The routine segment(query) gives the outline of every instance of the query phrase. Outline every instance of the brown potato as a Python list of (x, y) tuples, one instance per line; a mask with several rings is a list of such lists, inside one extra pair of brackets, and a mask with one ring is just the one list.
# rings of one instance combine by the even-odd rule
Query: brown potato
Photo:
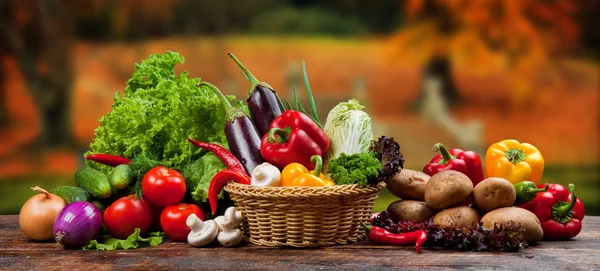
[(490, 229), (494, 228), (494, 224), (501, 225), (507, 225), (511, 223), (517, 224), (524, 228), (523, 237), (529, 242), (536, 242), (542, 239), (543, 235), (543, 231), (539, 219), (531, 212), (525, 209), (517, 207), (504, 207), (491, 211), (482, 217), (481, 221), (484, 227)]
[(413, 170), (407, 169), (402, 169), (400, 172), (390, 179), (386, 180), (387, 189), (394, 195), (402, 199), (410, 199), (422, 201), (424, 200), (424, 193), (426, 184), (429, 180), (430, 176), (420, 171)]
[(457, 205), (467, 199), (470, 195), (473, 189), (473, 185), (470, 179), (464, 174), (460, 172), (452, 170), (446, 170), (438, 173), (431, 177), (427, 183), (425, 189), (425, 201), (428, 206), (435, 210), (440, 210)]
[(399, 200), (390, 204), (387, 209), (391, 216), (393, 220), (402, 221), (413, 220), (420, 221), (427, 220), (435, 214), (434, 210), (426, 206), (425, 202), (420, 201), (408, 200)]
[(478, 213), (473, 208), (465, 206), (456, 207), (444, 210), (435, 215), (433, 222), (442, 228), (457, 227), (471, 228), (476, 226), (480, 222), (480, 217)]
[(475, 186), (473, 190), (473, 202), (478, 209), (484, 213), (500, 208), (513, 206), (516, 199), (516, 191), (512, 183), (502, 178), (492, 177), (484, 180)]

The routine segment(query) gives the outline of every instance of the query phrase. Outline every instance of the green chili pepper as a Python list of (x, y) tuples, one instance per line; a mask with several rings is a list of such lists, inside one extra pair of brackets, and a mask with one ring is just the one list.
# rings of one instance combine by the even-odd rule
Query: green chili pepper
[(547, 191), (549, 187), (547, 183), (543, 188), (538, 188), (534, 182), (528, 181), (524, 181), (514, 184), (514, 186), (516, 191), (516, 195), (515, 206), (523, 204), (533, 200), (537, 195), (537, 193)]

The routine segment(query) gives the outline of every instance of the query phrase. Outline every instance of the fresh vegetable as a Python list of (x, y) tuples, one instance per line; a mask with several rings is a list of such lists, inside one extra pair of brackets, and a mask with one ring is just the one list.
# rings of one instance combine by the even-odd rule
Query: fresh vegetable
[(378, 243), (393, 245), (407, 245), (411, 244), (416, 243), (415, 248), (417, 253), (421, 253), (421, 247), (423, 243), (427, 240), (427, 235), (425, 231), (421, 230), (417, 230), (413, 232), (401, 233), (392, 233), (380, 227), (367, 225), (361, 222), (360, 224), (364, 227), (367, 232), (369, 240)]
[(140, 229), (136, 228), (132, 234), (125, 239), (118, 239), (108, 235), (99, 236), (97, 239), (93, 240), (87, 245), (83, 247), (83, 250), (93, 250), (91, 249), (101, 250), (134, 249), (139, 247), (148, 245), (151, 246), (156, 246), (161, 244), (163, 240), (164, 233), (160, 232), (150, 232), (147, 238), (142, 238)]
[[(541, 223), (543, 231), (543, 240), (563, 240), (572, 238), (578, 235), (582, 228), (582, 221), (585, 215), (584, 206), (580, 199), (575, 195), (575, 187), (572, 183), (568, 185), (568, 189), (559, 184), (549, 184), (546, 192), (539, 193), (533, 200), (521, 206), (535, 214)], [(538, 188), (545, 187), (541, 183)]]
[(140, 228), (140, 234), (145, 234), (151, 226), (152, 218), (152, 210), (148, 202), (140, 198), (136, 195), (133, 194), (119, 199), (109, 206), (104, 212), (103, 216), (105, 225), (109, 233), (113, 236), (120, 239), (125, 239), (134, 232), (136, 228)]
[(239, 227), (241, 224), (243, 220), (243, 216), (241, 212), (236, 208), (232, 206), (232, 207), (227, 208), (223, 215), (224, 219), (232, 222), (232, 226), (235, 227)]
[(337, 185), (346, 184), (355, 184), (363, 185), (374, 184), (378, 182), (378, 178), (382, 169), (382, 163), (377, 158), (376, 154), (371, 152), (366, 153), (360, 153), (349, 155), (343, 153), (337, 158), (330, 160), (328, 172)]
[(424, 201), (424, 197), (425, 187), (430, 178), (430, 176), (420, 171), (413, 170), (407, 169), (403, 169), (397, 174), (392, 177), (392, 178), (385, 180), (388, 190), (394, 195), (402, 199), (412, 199), (422, 201)]
[(382, 136), (373, 143), (371, 150), (376, 153), (377, 157), (381, 163), (382, 169), (378, 176), (379, 181), (384, 181), (391, 178), (397, 174), (402, 170), (404, 163), (403, 155), (400, 151), (400, 145), (390, 137)]
[(293, 186), (292, 181), (302, 174), (307, 173), (309, 172), (307, 168), (303, 165), (299, 163), (289, 163), (281, 172), (281, 180), (280, 185), (283, 186)]
[(217, 223), (219, 227), (219, 232), (217, 236), (217, 241), (225, 247), (232, 247), (240, 244), (243, 239), (243, 235), (240, 229), (235, 228), (233, 221), (228, 220), (224, 219), (222, 223)]
[(429, 219), (435, 215), (435, 211), (427, 206), (424, 202), (420, 201), (408, 200), (397, 200), (389, 205), (386, 210), (390, 214), (391, 218), (397, 221), (412, 220), (419, 221), (423, 221)]
[(269, 186), (278, 186), (281, 181), (281, 173), (278, 168), (266, 162), (254, 168), (252, 173), (251, 180), (251, 185), (256, 186), (262, 187)]
[(512, 183), (505, 179), (496, 177), (491, 177), (484, 180), (475, 186), (472, 192), (473, 202), (477, 209), (484, 213), (500, 208), (513, 206), (516, 198), (516, 190)]
[(182, 203), (172, 206), (166, 207), (162, 212), (160, 216), (160, 223), (162, 228), (165, 233), (171, 240), (176, 241), (186, 241), (189, 234), (191, 230), (186, 224), (187, 219), (190, 214), (194, 214), (200, 219), (204, 221), (205, 219), (204, 215), (200, 207), (196, 205), (192, 204)]
[(542, 239), (544, 232), (540, 224), (540, 220), (531, 212), (525, 209), (517, 207), (504, 207), (489, 212), (481, 218), (481, 222), (484, 227), (491, 229), (496, 226), (503, 227), (513, 224), (523, 228), (522, 234), (525, 240), (529, 242), (536, 242)]
[(194, 145), (200, 148), (208, 150), (218, 157), (226, 166), (228, 169), (232, 169), (240, 171), (245, 172), (244, 166), (233, 154), (223, 147), (217, 144), (213, 144), (199, 141), (189, 138), (188, 137), (188, 141)]
[(324, 178), (321, 178), (322, 174), (321, 175), (322, 165), (322, 159), (320, 155), (315, 155), (311, 157), (311, 162), (315, 163), (314, 171), (303, 173), (296, 177), (292, 182), (292, 186), (332, 186), (336, 184)]
[(210, 184), (208, 191), (208, 199), (211, 207), (211, 211), (213, 215), (216, 213), (217, 207), (217, 203), (218, 195), (224, 186), (230, 181), (234, 181), (241, 184), (250, 185), (251, 179), (248, 175), (242, 172), (235, 170), (231, 169), (227, 169), (221, 171), (214, 176)]
[(457, 205), (469, 198), (473, 189), (473, 184), (467, 176), (461, 172), (453, 170), (446, 170), (437, 173), (431, 177), (431, 179), (427, 182), (424, 195), (426, 204), (435, 210), (440, 210)]
[(473, 208), (465, 206), (459, 206), (457, 207), (449, 208), (441, 211), (434, 216), (433, 221), (438, 226), (443, 229), (446, 228), (458, 227), (459, 228), (472, 228), (476, 227), (480, 220), (480, 216)]
[(208, 199), (208, 191), (212, 178), (220, 171), (227, 168), (226, 167), (223, 162), (213, 153), (208, 153), (199, 159), (187, 165), (181, 173), (184, 177), (187, 186), (187, 190), (191, 200), (197, 203), (205, 203)]
[(267, 133), (270, 129), (271, 122), (278, 116), (282, 114), (282, 109), (283, 107), (275, 91), (271, 86), (264, 82), (259, 82), (257, 78), (232, 54), (228, 53), (228, 57), (232, 58), (241, 70), (243, 75), (251, 84), (247, 98), (248, 107), (253, 121), (258, 131), (261, 136)]
[(111, 196), (112, 192), (110, 183), (107, 175), (101, 172), (90, 167), (85, 167), (76, 172), (74, 179), (77, 186), (82, 188), (88, 192), (92, 196), (99, 199), (105, 199)]
[(91, 202), (95, 206), (103, 213), (106, 208), (106, 204), (103, 202), (97, 199), (92, 199)]
[(330, 142), (324, 131), (319, 128), (311, 118), (304, 113), (292, 110), (287, 110), (281, 115), (275, 118), (271, 124), (269, 132), (262, 137), (260, 148), (260, 152), (267, 161), (279, 168), (283, 168), (287, 165), (294, 162), (299, 163), (310, 169), (314, 169), (314, 165), (310, 162), (313, 155), (322, 156), (328, 152), (330, 147)]
[(470, 151), (466, 151), (459, 149), (453, 149), (449, 150), (441, 143), (435, 144), (433, 149), (442, 153), (436, 156), (424, 167), (423, 172), (431, 176), (432, 176), (441, 171), (448, 170), (453, 170), (461, 172), (468, 176), (474, 186), (475, 186), (484, 179), (483, 170), (480, 156), (476, 152)]
[(102, 226), (102, 214), (94, 204), (88, 202), (80, 201), (68, 204), (65, 208), (63, 208), (56, 218), (54, 225), (54, 234), (55, 240), (66, 248), (77, 248), (87, 244), (98, 235)]
[(123, 189), (130, 185), (132, 183), (133, 179), (133, 172), (130, 167), (126, 164), (121, 164), (112, 169), (109, 176), (109, 180), (111, 184), (111, 186), (115, 188), (116, 189)]
[(202, 82), (201, 85), (206, 86), (217, 96), (226, 112), (225, 131), (228, 144), (231, 151), (240, 161), (244, 166), (246, 174), (250, 174), (255, 167), (264, 162), (264, 160), (260, 152), (260, 136), (256, 128), (249, 117), (242, 111), (233, 107), (217, 87), (207, 82)]
[(487, 149), (485, 160), (485, 173), (487, 177), (499, 177), (507, 179), (514, 184), (525, 180), (538, 184), (542, 176), (544, 168), (544, 160), (539, 150), (534, 146), (528, 143), (521, 143), (516, 140), (508, 139), (493, 144)]
[(535, 183), (528, 181), (524, 181), (514, 184), (514, 187), (516, 191), (516, 199), (514, 205), (516, 206), (524, 204), (531, 201), (536, 198), (537, 194), (539, 193), (548, 191), (549, 187), (548, 184), (541, 184), (542, 188), (538, 188)]
[(169, 169), (160, 165), (147, 172), (142, 181), (141, 185), (144, 197), (147, 200), (153, 205), (160, 207), (165, 207), (179, 203), (184, 198), (186, 190), (186, 184), (182, 175), (182, 174), (175, 170)]
[(91, 201), (91, 198), (88, 192), (83, 189), (79, 187), (65, 185), (63, 186), (59, 186), (54, 188), (49, 191), (50, 194), (56, 195), (62, 198), (67, 204), (78, 201)]
[[(132, 160), (131, 166), (136, 180), (140, 180), (147, 171), (158, 165), (181, 171), (186, 165), (195, 161), (205, 155), (186, 141), (190, 137), (200, 141), (216, 143), (226, 147), (225, 124), (225, 111), (216, 95), (204, 85), (198, 85), (200, 78), (188, 78), (188, 72), (176, 74), (174, 68), (178, 63), (183, 63), (185, 58), (174, 52), (167, 52), (163, 54), (152, 54), (140, 64), (135, 64), (135, 71), (127, 82), (122, 96), (116, 92), (111, 111), (100, 119), (101, 123), (95, 131), (95, 137), (86, 156), (100, 153), (120, 155)], [(87, 165), (108, 174), (111, 168), (88, 160)], [(134, 167), (133, 162), (139, 158), (145, 158)]]
[(33, 192), (40, 193), (29, 198), (22, 207), (19, 214), (19, 225), (24, 234), (32, 240), (41, 241), (52, 239), (54, 235), (53, 229), (55, 220), (60, 211), (64, 208), (66, 204), (64, 200), (58, 196), (50, 193), (38, 186), (32, 188)]
[(490, 229), (483, 227), (481, 223), (474, 228), (462, 228), (458, 227), (442, 228), (435, 224), (432, 219), (425, 221), (394, 221), (390, 218), (390, 214), (384, 211), (374, 216), (372, 224), (385, 229), (390, 232), (395, 233), (412, 232), (418, 230), (423, 230), (428, 234), (427, 242), (423, 245), (438, 247), (443, 247), (456, 250), (477, 251), (507, 251), (514, 252), (518, 251), (526, 245), (525, 241), (522, 234), (523, 228), (513, 224), (509, 224), (501, 227), (498, 225), (494, 226)]
[(191, 230), (187, 238), (189, 244), (195, 247), (201, 247), (209, 244), (214, 241), (217, 236), (219, 232), (219, 228), (214, 220), (203, 221), (194, 214), (190, 214), (186, 220), (186, 224)]
[(87, 155), (85, 158), (88, 160), (97, 162), (108, 166), (115, 167), (119, 165), (128, 165), (131, 161), (127, 158), (121, 156), (108, 154), (104, 154), (98, 153), (99, 154), (95, 154)]
[(365, 108), (355, 99), (350, 99), (349, 101), (340, 103), (329, 112), (324, 128), (324, 130), (331, 142), (331, 148), (326, 157), (324, 164), (327, 166), (329, 160), (337, 158), (343, 153), (349, 155), (369, 152), (374, 138), (371, 125), (371, 119), (367, 113), (361, 110)]

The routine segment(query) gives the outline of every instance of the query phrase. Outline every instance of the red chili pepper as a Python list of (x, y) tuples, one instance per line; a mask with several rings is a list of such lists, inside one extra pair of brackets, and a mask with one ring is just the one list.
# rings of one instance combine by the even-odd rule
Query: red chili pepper
[(248, 174), (245, 169), (241, 162), (230, 152), (225, 148), (217, 144), (213, 144), (199, 141), (189, 138), (188, 137), (188, 141), (194, 145), (200, 148), (208, 150), (214, 154), (225, 164), (228, 169), (233, 169)]
[(441, 171), (448, 170), (453, 170), (462, 172), (470, 178), (474, 186), (475, 186), (484, 179), (483, 174), (483, 170), (480, 156), (476, 152), (470, 151), (466, 151), (459, 149), (454, 149), (448, 150), (441, 142), (434, 145), (435, 152), (439, 150), (441, 154), (436, 156), (424, 167), (423, 172), (431, 176), (432, 176)]
[[(582, 221), (584, 217), (584, 205), (575, 194), (575, 187), (572, 183), (568, 185), (568, 190), (563, 186), (559, 184), (550, 184), (547, 192), (538, 193), (535, 199), (520, 206), (533, 212), (539, 218), (544, 234), (542, 239), (549, 240), (563, 240), (572, 238), (579, 234), (582, 228)], [(546, 184), (539, 184), (537, 188), (543, 188)]]
[(301, 112), (291, 110), (287, 110), (281, 115), (275, 118), (270, 125), (271, 129), (268, 133), (264, 135), (261, 141), (261, 155), (270, 163), (281, 169), (289, 164), (294, 162), (302, 164), (310, 170), (314, 169), (314, 165), (311, 161), (311, 157), (314, 155), (324, 156), (330, 148), (330, 140), (322, 129), (307, 115)]
[(130, 164), (131, 161), (127, 158), (121, 156), (106, 154), (93, 154), (86, 156), (87, 161), (88, 160), (94, 161), (96, 162), (113, 167), (115, 167), (122, 164)]
[(213, 177), (209, 186), (208, 193), (208, 198), (211, 209), (213, 216), (216, 212), (218, 199), (218, 196), (223, 187), (231, 180), (241, 184), (249, 185), (252, 179), (244, 172), (233, 169), (227, 169), (219, 172)]
[(395, 234), (388, 231), (382, 228), (375, 226), (370, 226), (365, 224), (361, 222), (360, 224), (364, 227), (367, 232), (369, 240), (378, 243), (394, 245), (407, 245), (415, 243), (416, 252), (421, 253), (421, 247), (423, 243), (427, 240), (427, 233), (423, 230), (419, 230), (411, 232)]

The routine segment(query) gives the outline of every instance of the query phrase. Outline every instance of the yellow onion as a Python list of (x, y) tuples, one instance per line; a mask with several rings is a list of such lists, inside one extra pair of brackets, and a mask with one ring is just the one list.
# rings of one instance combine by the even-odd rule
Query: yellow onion
[(24, 234), (33, 240), (39, 241), (50, 240), (54, 238), (54, 222), (59, 212), (64, 208), (66, 204), (64, 200), (58, 196), (50, 193), (38, 186), (32, 188), (33, 191), (40, 193), (30, 198), (22, 207), (19, 214), (19, 225)]

